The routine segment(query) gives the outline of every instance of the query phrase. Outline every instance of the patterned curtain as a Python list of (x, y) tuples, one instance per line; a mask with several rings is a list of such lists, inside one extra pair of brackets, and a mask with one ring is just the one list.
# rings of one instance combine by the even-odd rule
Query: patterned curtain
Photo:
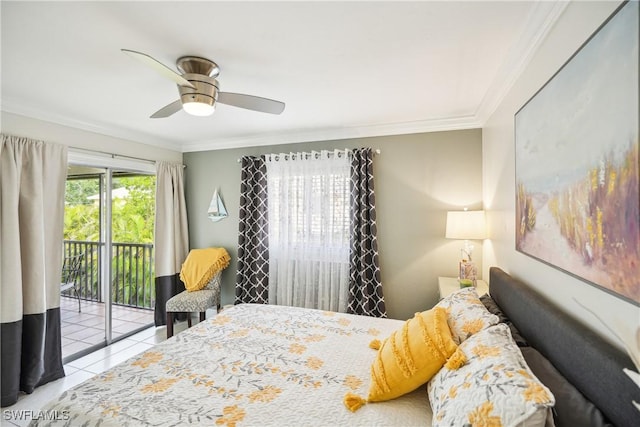
[(0, 144), (0, 254), (0, 289), (1, 407), (11, 406), (16, 402), (20, 391), (30, 394), (36, 387), (64, 376), (61, 351), (61, 329), (60, 294), (63, 250), (64, 207), (67, 164), (67, 146), (2, 134)]
[(238, 271), (237, 270), (235, 304), (246, 303), (260, 303), (267, 304), (269, 300), (268, 292), (269, 282), (268, 222), (267, 186), (266, 165), (264, 159), (248, 156), (242, 157), (239, 220)]
[[(189, 248), (187, 214), (184, 190), (184, 168), (182, 164), (159, 161), (156, 165), (156, 209), (154, 239), (155, 261), (155, 292), (156, 296), (154, 316), (156, 326), (166, 325), (166, 302), (175, 295), (185, 290), (184, 285), (179, 278), (180, 269), (187, 256)], [(177, 319), (185, 319), (185, 315), (181, 314)]]
[(386, 311), (381, 282), (378, 256), (376, 216), (373, 173), (373, 152), (370, 147), (353, 150), (351, 164), (351, 222), (352, 228), (351, 243), (349, 297), (348, 308), (349, 313), (379, 317), (386, 317)]

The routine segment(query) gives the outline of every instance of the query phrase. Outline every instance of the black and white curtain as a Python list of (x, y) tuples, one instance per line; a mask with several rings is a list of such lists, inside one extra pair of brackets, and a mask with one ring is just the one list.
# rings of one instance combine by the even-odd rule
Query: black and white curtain
[(187, 214), (184, 190), (184, 168), (182, 164), (159, 161), (156, 165), (156, 212), (154, 237), (155, 259), (155, 291), (156, 297), (154, 318), (156, 326), (166, 325), (166, 301), (186, 289), (179, 278), (180, 269), (188, 254), (189, 248)]
[(350, 202), (351, 222), (352, 229), (350, 251), (350, 280), (349, 285), (348, 308), (349, 313), (379, 317), (386, 317), (386, 311), (382, 288), (378, 255), (376, 215), (373, 172), (373, 152), (371, 148), (361, 148), (353, 151), (351, 161), (351, 198)]
[(9, 406), (16, 402), (20, 391), (32, 393), (36, 387), (64, 376), (61, 351), (60, 288), (63, 252), (64, 203), (68, 147), (2, 134), (0, 148), (0, 283), (1, 357), (1, 407)]
[(246, 303), (268, 303), (269, 271), (268, 226), (267, 182), (265, 158), (246, 156), (242, 158), (239, 221), (238, 266), (236, 284), (235, 304)]
[[(370, 148), (356, 149), (351, 153), (350, 168), (350, 230), (348, 304), (346, 312), (377, 317), (386, 317), (386, 311), (382, 288), (378, 258), (376, 216), (373, 177), (373, 152)], [(269, 237), (267, 171), (265, 159), (247, 156), (242, 158), (238, 267), (235, 303), (269, 303)]]

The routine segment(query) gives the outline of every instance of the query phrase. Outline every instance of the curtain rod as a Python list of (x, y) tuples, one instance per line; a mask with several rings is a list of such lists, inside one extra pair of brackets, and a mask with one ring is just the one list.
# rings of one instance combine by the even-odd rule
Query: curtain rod
[[(73, 151), (85, 152), (91, 154), (100, 154), (105, 155), (113, 159), (117, 158), (130, 159), (138, 161), (144, 162), (155, 165), (157, 162), (157, 160), (151, 160), (137, 157), (106, 152), (104, 151), (68, 146)], [(186, 165), (182, 164), (183, 168), (186, 168)]]
[[(381, 154), (381, 150), (380, 149), (376, 149), (372, 151), (374, 151), (374, 155), (379, 155)], [(312, 154), (309, 152), (299, 152), (295, 154)], [(243, 158), (238, 158), (237, 161), (237, 163), (240, 163), (242, 159)], [(348, 152), (352, 151), (351, 149), (347, 149)]]

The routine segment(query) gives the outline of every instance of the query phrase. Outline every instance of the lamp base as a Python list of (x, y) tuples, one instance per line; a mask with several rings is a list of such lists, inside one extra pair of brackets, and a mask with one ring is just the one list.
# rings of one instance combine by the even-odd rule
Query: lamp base
[(475, 285), (471, 279), (459, 279), (459, 285), (461, 289), (463, 288), (472, 287)]
[(472, 286), (476, 286), (477, 280), (477, 269), (475, 265), (472, 261), (466, 261), (464, 260), (459, 262), (459, 278), (462, 288), (462, 281), (470, 281)]

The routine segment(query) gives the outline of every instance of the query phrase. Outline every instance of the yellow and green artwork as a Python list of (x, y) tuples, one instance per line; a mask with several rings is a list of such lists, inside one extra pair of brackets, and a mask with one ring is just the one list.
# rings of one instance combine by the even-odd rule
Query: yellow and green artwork
[(564, 65), (515, 115), (516, 214), (515, 237), (517, 250), (567, 272), (640, 306), (640, 206), (638, 140), (639, 117), (638, 98), (639, 89), (638, 60), (639, 9), (637, 1), (623, 4)]

